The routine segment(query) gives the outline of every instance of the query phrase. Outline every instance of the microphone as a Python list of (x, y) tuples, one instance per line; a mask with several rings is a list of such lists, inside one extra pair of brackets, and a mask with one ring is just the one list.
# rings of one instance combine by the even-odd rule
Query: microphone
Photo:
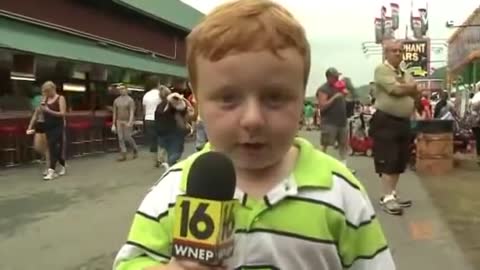
[(234, 211), (237, 201), (233, 199), (236, 185), (236, 177), (232, 161), (223, 154), (216, 152), (208, 152), (196, 158), (192, 164), (187, 179), (186, 194), (177, 197), (175, 205), (175, 214), (173, 232), (173, 246), (172, 255), (176, 258), (186, 259), (211, 266), (217, 266), (222, 264), (224, 260), (229, 258), (233, 255), (234, 241)]

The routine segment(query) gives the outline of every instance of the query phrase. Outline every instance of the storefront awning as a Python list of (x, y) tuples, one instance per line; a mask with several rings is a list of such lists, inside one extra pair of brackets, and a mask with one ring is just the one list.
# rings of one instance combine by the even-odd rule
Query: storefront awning
[(131, 51), (108, 45), (103, 45), (94, 40), (90, 40), (34, 25), (28, 23), (2, 17), (0, 17), (0, 47), (43, 55), (84, 62), (93, 63), (154, 73), (159, 74), (164, 74), (179, 77), (187, 77), (186, 67), (155, 58), (148, 54)]
[(128, 8), (136, 11), (142, 14), (182, 29), (189, 32), (204, 16), (204, 14), (179, 0), (163, 0), (159, 1), (145, 0), (112, 0), (115, 2)]

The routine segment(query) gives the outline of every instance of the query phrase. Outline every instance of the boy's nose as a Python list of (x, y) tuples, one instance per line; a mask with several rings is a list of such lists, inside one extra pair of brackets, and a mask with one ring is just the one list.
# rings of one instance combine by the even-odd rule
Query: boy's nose
[(261, 105), (259, 101), (254, 100), (250, 100), (245, 103), (244, 108), (242, 111), (242, 115), (241, 119), (240, 124), (242, 128), (246, 128), (248, 130), (254, 130), (260, 128), (264, 125), (265, 125), (265, 119), (263, 114), (263, 110)]

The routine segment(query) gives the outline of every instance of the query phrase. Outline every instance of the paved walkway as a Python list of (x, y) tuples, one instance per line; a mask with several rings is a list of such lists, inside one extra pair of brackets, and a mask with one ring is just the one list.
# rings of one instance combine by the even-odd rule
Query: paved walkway
[[(154, 168), (147, 153), (143, 152), (138, 160), (121, 163), (114, 162), (116, 155), (104, 155), (69, 161), (68, 175), (56, 181), (44, 182), (40, 180), (40, 168), (35, 166), (24, 168), (0, 170), (0, 270), (36, 270), (40, 269), (59, 270), (103, 270), (110, 269), (113, 256), (124, 240), (131, 222), (132, 215), (151, 184), (161, 175), (162, 171)], [(350, 163), (358, 172), (358, 176), (368, 189), (388, 238), (399, 270), (419, 269), (424, 270), (474, 270), (466, 262), (445, 223), (440, 217), (416, 174), (409, 173), (404, 176), (401, 188), (402, 194), (410, 196), (416, 204), (402, 217), (388, 216), (380, 210), (377, 203), (379, 195), (378, 177), (372, 173), (372, 160), (364, 157), (354, 157)], [(318, 143), (318, 135), (313, 133), (302, 134), (313, 141)], [(193, 151), (193, 146), (187, 145), (187, 153)]]
[(412, 208), (406, 210), (403, 216), (399, 217), (395, 216), (391, 216), (383, 212), (377, 203), (380, 196), (380, 187), (378, 184), (378, 176), (373, 173), (372, 162), (370, 158), (360, 157), (355, 159), (353, 167), (358, 169), (357, 177), (362, 180), (368, 191), (373, 202), (390, 244), (397, 266), (399, 270), (415, 269), (428, 270), (474, 270), (466, 260), (447, 225), (440, 215), (417, 175), (410, 171), (401, 177), (399, 190), (402, 195), (414, 201)]

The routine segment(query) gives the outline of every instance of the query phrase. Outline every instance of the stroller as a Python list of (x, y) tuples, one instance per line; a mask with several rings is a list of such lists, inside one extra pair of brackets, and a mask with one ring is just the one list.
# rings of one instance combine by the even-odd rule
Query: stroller
[(365, 155), (371, 157), (373, 154), (373, 140), (369, 134), (369, 126), (370, 120), (372, 116), (371, 114), (361, 112), (360, 114), (352, 116), (349, 120), (349, 140), (350, 150), (350, 155), (360, 154)]

